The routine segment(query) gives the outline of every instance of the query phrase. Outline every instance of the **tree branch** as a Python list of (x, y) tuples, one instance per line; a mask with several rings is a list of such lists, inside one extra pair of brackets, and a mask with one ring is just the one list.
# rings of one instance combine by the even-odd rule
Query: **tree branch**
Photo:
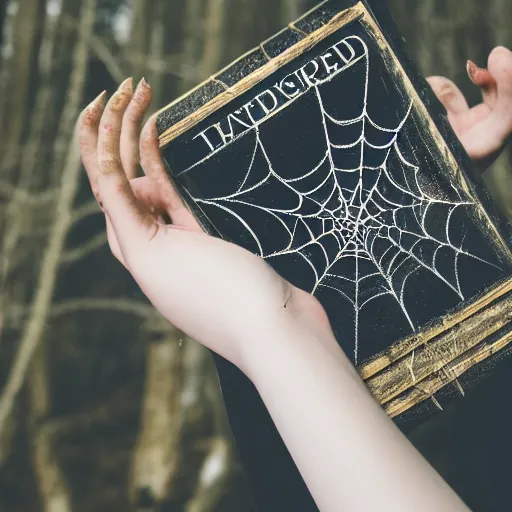
[(62, 253), (61, 258), (61, 263), (66, 264), (70, 264), (80, 260), (84, 258), (93, 252), (99, 249), (108, 244), (108, 239), (106, 233), (100, 233), (83, 244), (75, 248), (66, 251)]
[(50, 405), (50, 390), (46, 349), (45, 342), (38, 347), (32, 363), (27, 385), (29, 409), (28, 420), (31, 434), (32, 458), (40, 494), (43, 505), (42, 509), (48, 512), (71, 512), (72, 507), (70, 494), (61, 468), (55, 452), (55, 444), (56, 436), (51, 431), (40, 424), (40, 420), (49, 413)]
[(95, 200), (92, 200), (86, 203), (85, 203), (73, 211), (71, 223), (76, 223), (88, 217), (89, 216), (97, 214), (101, 214), (102, 212), (98, 204)]
[(89, 298), (81, 298), (83, 299), (69, 300), (59, 304), (55, 304), (51, 310), (51, 316), (55, 318), (66, 314), (83, 311), (106, 311), (133, 315), (148, 320), (161, 318), (160, 314), (150, 304), (146, 304), (132, 300), (124, 299), (111, 299)]
[[(157, 310), (149, 304), (128, 299), (102, 298), (91, 297), (65, 301), (53, 305), (48, 316), (54, 319), (69, 314), (80, 312), (93, 312), (104, 311), (114, 313), (131, 315), (139, 318), (147, 323), (147, 330), (153, 334), (164, 333), (168, 333), (171, 327), (167, 320), (159, 314)], [(10, 305), (7, 310), (3, 311), (5, 322), (11, 327), (15, 327), (24, 322), (24, 318), (31, 313), (30, 307), (19, 305)]]
[(55, 199), (58, 192), (57, 190), (49, 190), (37, 193), (32, 193), (26, 190), (3, 180), (0, 180), (0, 196), (3, 196), (10, 201), (19, 201), (31, 206), (35, 206), (48, 203)]

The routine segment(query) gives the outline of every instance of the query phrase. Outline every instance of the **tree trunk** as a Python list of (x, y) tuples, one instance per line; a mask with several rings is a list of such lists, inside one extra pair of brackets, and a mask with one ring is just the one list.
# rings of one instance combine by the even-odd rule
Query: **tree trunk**
[(22, 146), (23, 132), (27, 122), (27, 111), (30, 105), (29, 96), (31, 89), (31, 83), (30, 79), (34, 68), (35, 56), (38, 52), (37, 41), (44, 21), (45, 7), (44, 0), (25, 0), (20, 2), (14, 23), (13, 31), (16, 35), (13, 39), (14, 50), (13, 55), (9, 60), (10, 69), (7, 76), (8, 80), (4, 90), (5, 97), (0, 100), (6, 102), (2, 111), (2, 117), (0, 125), (0, 132), (2, 136), (0, 143), (0, 163), (3, 168), (2, 175), (10, 174), (19, 161)]
[(154, 6), (157, 2), (150, 0), (134, 0), (132, 10), (133, 10), (130, 40), (127, 49), (127, 60), (129, 61), (130, 67), (134, 76), (138, 80), (147, 74), (147, 62), (150, 52), (150, 46), (152, 30), (153, 12)]
[(187, 0), (186, 4), (185, 21), (184, 26), (183, 59), (180, 71), (182, 81), (179, 88), (179, 93), (182, 94), (186, 93), (201, 81), (201, 71), (198, 72), (198, 63), (201, 57), (202, 43), (204, 39), (204, 35), (202, 30), (196, 28), (204, 21), (203, 10), (205, 5), (203, 0)]
[(28, 382), (29, 408), (29, 431), (31, 435), (32, 453), (33, 464), (36, 475), (43, 512), (72, 512), (71, 498), (56, 456), (54, 447), (55, 437), (51, 429), (45, 422), (51, 411), (50, 404), (50, 392), (48, 368), (46, 348), (43, 342), (36, 351), (30, 369)]
[(180, 346), (181, 332), (170, 328), (162, 340), (149, 344), (146, 357), (146, 382), (141, 417), (141, 427), (134, 454), (132, 473), (131, 493), (137, 510), (159, 510), (159, 506), (167, 497), (180, 460), (180, 436), (181, 432), (180, 407), (181, 376), (180, 371)]

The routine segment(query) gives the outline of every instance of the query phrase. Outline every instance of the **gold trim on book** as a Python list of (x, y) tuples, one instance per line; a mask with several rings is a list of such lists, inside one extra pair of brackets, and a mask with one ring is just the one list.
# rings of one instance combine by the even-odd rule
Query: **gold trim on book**
[[(185, 118), (169, 128), (158, 137), (161, 148), (203, 120), (212, 113), (230, 102), (233, 98), (246, 92), (258, 83), (314, 46), (343, 26), (369, 13), (360, 1), (355, 6), (341, 12), (334, 17), (325, 25), (300, 41), (228, 89)], [(175, 105), (191, 93), (187, 94), (160, 110), (159, 114)], [(202, 87), (211, 81), (208, 80), (194, 90)]]
[(465, 308), (443, 318), (438, 322), (418, 333), (399, 341), (383, 352), (363, 365), (360, 370), (363, 379), (367, 380), (409, 355), (418, 348), (426, 345), (435, 338), (471, 317), (488, 306), (493, 302), (512, 291), (512, 279), (509, 279), (496, 287)]
[[(478, 364), (503, 351), (508, 347), (512, 345), (512, 332), (508, 332), (506, 335), (491, 343), (483, 343), (468, 353), (463, 355), (458, 359), (423, 381), (419, 383), (404, 396), (398, 398), (384, 405), (385, 410), (391, 418), (397, 417), (418, 404), (429, 398), (435, 401), (434, 394), (450, 383), (454, 383), (459, 391), (464, 395), (464, 391), (456, 379)], [(436, 406), (442, 410), (442, 406), (437, 402)]]
[[(374, 374), (376, 366), (371, 362), (359, 369), (369, 389), (376, 398), (391, 414), (400, 414), (414, 405), (430, 397), (441, 388), (450, 383), (474, 365), (489, 357), (509, 344), (511, 340), (509, 331), (490, 345), (485, 341), (511, 324), (512, 320), (512, 279), (476, 302), (419, 335), (396, 344), (394, 348), (398, 349), (392, 360), (383, 355), (378, 358), (383, 361), (381, 373)], [(397, 353), (401, 353), (401, 357), (396, 357)], [(462, 394), (462, 387), (457, 383)]]

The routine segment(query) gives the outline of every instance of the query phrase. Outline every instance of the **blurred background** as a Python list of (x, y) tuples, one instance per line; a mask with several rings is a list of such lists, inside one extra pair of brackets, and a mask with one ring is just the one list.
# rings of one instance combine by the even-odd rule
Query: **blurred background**
[[(197, 344), (161, 320), (134, 285), (129, 275), (109, 254), (101, 215), (90, 193), (71, 134), (80, 110), (104, 88), (111, 92), (126, 76), (145, 77), (153, 87), (153, 110), (159, 109), (312, 7), (314, 0), (0, 0), (0, 512), (243, 512), (251, 510), (250, 496), (230, 436), (210, 357)], [(497, 371), (463, 400), (455, 403), (411, 434), (411, 438), (475, 511), (509, 511), (509, 463), (512, 458), (510, 396), (512, 385), (509, 369)], [(488, 52), (498, 44), (512, 47), (512, 1), (504, 0), (390, 0), (390, 6), (411, 53), (424, 75), (442, 74), (458, 82), (472, 103), (481, 100), (464, 71), (468, 57), (485, 67)], [(484, 177), (502, 211), (512, 213), (512, 153), (509, 149)]]

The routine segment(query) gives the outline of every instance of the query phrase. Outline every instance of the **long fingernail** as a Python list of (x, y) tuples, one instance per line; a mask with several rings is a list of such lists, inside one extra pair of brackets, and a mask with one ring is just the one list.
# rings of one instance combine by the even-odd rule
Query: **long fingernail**
[(145, 78), (143, 77), (139, 82), (136, 88), (136, 93), (150, 89), (151, 89), (150, 85), (146, 82)]
[(85, 125), (89, 126), (98, 122), (99, 120), (99, 116), (104, 106), (106, 95), (106, 91), (103, 91), (91, 102), (85, 110), (84, 113), (83, 121)]
[(132, 95), (133, 89), (133, 81), (131, 77), (130, 77), (121, 84), (116, 92), (111, 99), (110, 105), (110, 109), (115, 112), (123, 110), (127, 105)]
[(122, 82), (118, 89), (118, 91), (126, 92), (130, 93), (133, 92), (133, 79), (134, 78), (130, 77), (128, 78)]
[(107, 91), (105, 90), (102, 92), (91, 102), (90, 107), (94, 107), (103, 104), (107, 94)]
[(469, 60), (467, 62), (467, 67), (466, 67), (468, 75), (470, 79), (473, 83), (476, 83), (476, 77), (475, 79), (476, 74), (478, 71), (478, 67), (473, 61)]
[(135, 91), (134, 96), (134, 100), (140, 102), (145, 100), (151, 88), (150, 87), (147, 83), (143, 77), (138, 84)]

